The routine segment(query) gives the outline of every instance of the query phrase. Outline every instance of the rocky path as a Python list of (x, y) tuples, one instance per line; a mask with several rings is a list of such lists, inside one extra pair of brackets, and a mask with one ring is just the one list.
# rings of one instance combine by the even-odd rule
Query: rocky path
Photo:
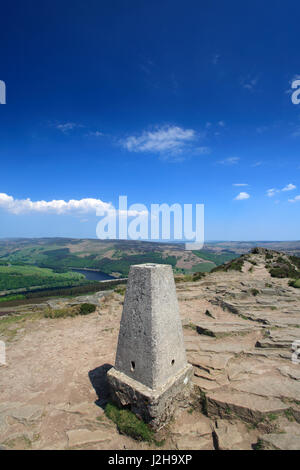
[[(159, 437), (165, 439), (164, 449), (250, 449), (254, 446), (261, 448), (291, 449), (300, 448), (300, 364), (294, 364), (291, 359), (293, 341), (300, 340), (300, 292), (288, 286), (287, 281), (270, 278), (258, 263), (252, 271), (220, 273), (209, 274), (202, 281), (177, 284), (188, 359), (194, 366), (195, 393), (187, 409), (179, 410), (175, 418)], [(21, 322), (8, 324), (7, 330), (2, 330), (2, 339), (7, 340), (7, 366), (0, 366), (0, 445), (8, 449), (149, 449), (149, 445), (119, 434), (114, 424), (105, 417), (103, 408), (107, 400), (106, 372), (114, 362), (123, 297), (115, 293), (107, 293), (97, 299), (99, 309), (93, 314), (71, 318), (53, 319), (31, 316)]]

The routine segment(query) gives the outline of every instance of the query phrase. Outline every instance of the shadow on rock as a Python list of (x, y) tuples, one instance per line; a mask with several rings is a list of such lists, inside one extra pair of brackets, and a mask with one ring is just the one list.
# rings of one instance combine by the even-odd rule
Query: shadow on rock
[(98, 407), (104, 408), (109, 398), (109, 390), (107, 378), (107, 373), (113, 366), (110, 364), (104, 364), (90, 371), (88, 375), (91, 383), (98, 397), (95, 403)]

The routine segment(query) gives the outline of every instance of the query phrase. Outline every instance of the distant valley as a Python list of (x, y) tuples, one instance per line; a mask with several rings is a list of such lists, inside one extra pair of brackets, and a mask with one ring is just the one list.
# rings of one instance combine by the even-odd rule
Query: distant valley
[[(127, 277), (131, 265), (149, 262), (171, 264), (175, 275), (189, 275), (208, 272), (248, 252), (255, 246), (260, 246), (270, 249), (286, 252), (287, 254), (299, 256), (300, 252), (300, 242), (270, 242), (266, 241), (252, 242), (227, 242), (219, 241), (206, 243), (202, 251), (186, 251), (182, 243), (160, 243), (137, 241), (87, 239), (52, 238), (21, 239), (0, 239), (0, 292), (2, 296), (12, 294), (11, 300), (21, 300), (22, 294), (36, 290), (71, 289), (80, 288), (84, 291), (92, 290), (98, 280), (103, 279)], [(99, 275), (94, 276), (85, 274), (93, 270), (98, 271)]]

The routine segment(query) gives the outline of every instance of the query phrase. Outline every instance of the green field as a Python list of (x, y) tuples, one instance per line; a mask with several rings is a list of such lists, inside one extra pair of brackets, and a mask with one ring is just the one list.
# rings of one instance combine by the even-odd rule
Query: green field
[(15, 265), (11, 266), (0, 266), (0, 291), (20, 289), (29, 289), (38, 286), (45, 288), (62, 287), (67, 287), (81, 284), (86, 282), (84, 276), (78, 273), (73, 272), (61, 273), (56, 273), (51, 269), (41, 268), (33, 266), (22, 266)]
[(219, 254), (215, 253), (211, 253), (204, 250), (196, 251), (196, 249), (193, 253), (198, 256), (198, 257), (207, 261), (211, 261), (213, 263), (217, 266), (224, 264), (239, 256), (238, 254), (228, 253), (221, 253)]

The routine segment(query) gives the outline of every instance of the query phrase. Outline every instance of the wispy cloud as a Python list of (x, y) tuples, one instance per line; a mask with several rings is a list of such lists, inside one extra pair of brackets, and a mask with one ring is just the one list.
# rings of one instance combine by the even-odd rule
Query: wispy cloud
[(250, 195), (248, 193), (244, 192), (240, 192), (235, 198), (235, 200), (245, 200), (250, 198)]
[(238, 187), (248, 186), (248, 184), (246, 183), (234, 183), (233, 186)]
[(204, 137), (193, 129), (187, 129), (177, 126), (166, 125), (162, 127), (157, 127), (153, 130), (143, 131), (140, 135), (130, 136), (120, 142), (125, 149), (131, 152), (150, 153), (159, 154), (167, 158), (180, 155), (184, 152), (187, 154), (206, 154), (210, 153), (209, 147), (199, 146), (199, 140)]
[(258, 78), (257, 76), (253, 76), (247, 75), (249, 76), (243, 77), (240, 80), (240, 85), (244, 88), (250, 90), (248, 91), (253, 91), (256, 86), (258, 82)]
[(258, 167), (262, 165), (264, 163), (261, 161), (257, 161), (259, 162), (256, 162), (250, 166), (254, 167)]
[(64, 123), (57, 123), (53, 125), (55, 128), (65, 134), (75, 129), (76, 128), (84, 127), (83, 125), (72, 122), (68, 122)]
[(291, 199), (287, 200), (291, 203), (300, 202), (300, 195), (295, 196), (293, 199)]
[(297, 188), (296, 187), (294, 184), (291, 183), (289, 184), (282, 189), (282, 191), (286, 192), (287, 191), (291, 191)]
[(268, 189), (267, 192), (267, 196), (270, 197), (274, 197), (276, 193), (277, 193), (280, 191), (274, 188), (270, 188), (272, 189)]
[(105, 134), (99, 131), (90, 131), (86, 134), (85, 134), (86, 136), (97, 137), (101, 137), (105, 136)]
[(233, 165), (237, 164), (240, 160), (240, 158), (238, 157), (229, 157), (223, 160), (218, 161), (217, 163), (227, 165)]
[(218, 120), (220, 121), (212, 122), (206, 122), (205, 126), (205, 130), (206, 128), (208, 134), (212, 136), (220, 136), (223, 132), (227, 130), (226, 122), (223, 120)]
[(297, 186), (291, 183), (289, 184), (288, 184), (284, 187), (281, 189), (271, 188), (273, 189), (268, 189), (266, 195), (269, 197), (273, 197), (277, 194), (281, 192), (286, 192), (294, 190), (298, 187)]

